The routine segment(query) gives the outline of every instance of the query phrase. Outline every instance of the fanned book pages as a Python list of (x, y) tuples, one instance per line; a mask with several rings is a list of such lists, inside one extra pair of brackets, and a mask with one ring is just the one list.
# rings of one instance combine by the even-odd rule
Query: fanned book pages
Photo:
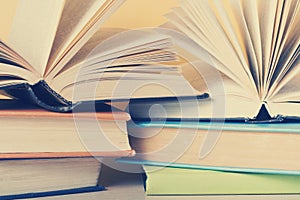
[[(211, 68), (217, 69), (223, 80), (225, 95), (216, 93), (213, 95), (210, 94), (213, 101), (221, 96), (225, 96), (225, 117), (229, 118), (234, 117), (253, 117), (257, 115), (260, 110), (265, 111), (267, 110), (271, 117), (278, 115), (291, 116), (299, 116), (300, 110), (300, 93), (299, 86), (300, 68), (299, 64), (300, 2), (299, 0), (272, 0), (268, 1), (254, 0), (250, 1), (246, 0), (205, 0), (201, 1), (195, 0), (184, 0), (170, 13), (166, 15), (169, 21), (165, 26), (174, 29), (183, 33), (192, 39), (209, 56), (209, 62), (206, 60), (203, 65), (196, 69), (204, 76), (201, 78), (197, 77), (193, 74), (187, 74), (186, 77), (199, 90), (210, 93), (212, 85), (208, 86), (207, 91), (203, 86), (208, 79), (213, 79), (212, 72), (207, 66), (211, 64)], [(200, 102), (200, 106), (201, 117), (205, 117), (212, 116), (211, 104), (204, 102)]]
[[(17, 4), (16, 12), (13, 18), (8, 37), (5, 41), (0, 41), (0, 86), (3, 94), (17, 98), (23, 98), (34, 102), (48, 109), (58, 111), (67, 111), (79, 102), (93, 100), (103, 100), (117, 98), (123, 98), (128, 95), (126, 90), (119, 90), (117, 96), (111, 93), (122, 77), (122, 84), (128, 84), (134, 80), (142, 82), (146, 80), (171, 79), (175, 76), (160, 74), (166, 71), (174, 71), (175, 68), (157, 64), (161, 62), (173, 60), (175, 56), (174, 52), (170, 50), (170, 39), (160, 34), (150, 34), (142, 31), (126, 34), (126, 30), (114, 29), (99, 29), (102, 23), (122, 4), (124, 0), (101, 0), (97, 1), (89, 0), (71, 1), (73, 0), (57, 1), (48, 0), (42, 1), (35, 0), (25, 1), (19, 0)], [(86, 90), (82, 90), (80, 95), (73, 99), (73, 90), (78, 84), (82, 88), (90, 88), (94, 82), (97, 86), (93, 95), (85, 94)], [(120, 32), (124, 33), (106, 42), (108, 38), (115, 36)], [(143, 96), (141, 93), (138, 97)]]

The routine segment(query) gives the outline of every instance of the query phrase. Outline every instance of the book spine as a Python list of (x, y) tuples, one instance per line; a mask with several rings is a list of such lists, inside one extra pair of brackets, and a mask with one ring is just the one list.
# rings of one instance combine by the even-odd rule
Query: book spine
[(68, 101), (65, 99), (60, 95), (50, 88), (46, 82), (42, 80), (37, 83), (33, 85), (26, 83), (5, 86), (0, 88), (0, 89), (6, 91), (4, 92), (14, 98), (23, 100), (28, 102), (33, 103), (45, 109), (57, 112), (68, 112), (72, 110), (76, 105), (77, 104), (72, 104), (72, 102)]
[(250, 123), (277, 123), (282, 122), (284, 121), (284, 117), (282, 115), (278, 115), (274, 117), (273, 117), (270, 115), (268, 110), (266, 106), (268, 104), (264, 103), (261, 107), (257, 115), (253, 118), (252, 119), (250, 118), (245, 119), (245, 122)]

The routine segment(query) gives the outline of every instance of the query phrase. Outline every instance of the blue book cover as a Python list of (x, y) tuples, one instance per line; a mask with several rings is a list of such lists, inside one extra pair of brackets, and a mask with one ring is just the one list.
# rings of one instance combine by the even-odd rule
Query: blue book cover
[(33, 198), (47, 197), (50, 196), (66, 195), (71, 194), (85, 193), (90, 192), (95, 192), (105, 190), (105, 187), (101, 186), (90, 186), (88, 187), (74, 188), (70, 189), (60, 190), (50, 191), (33, 193), (19, 194), (10, 195), (0, 196), (0, 199), (3, 200), (24, 199)]
[(254, 123), (256, 124), (241, 122), (218, 122), (220, 121), (214, 122), (215, 121), (207, 122), (184, 121), (153, 121), (149, 122), (145, 122), (139, 122), (135, 124), (139, 126), (145, 128), (159, 128), (163, 127), (174, 128), (178, 129), (181, 128), (193, 129), (210, 130), (218, 130), (231, 131), (254, 132), (258, 132), (291, 133), (300, 134), (300, 123)]

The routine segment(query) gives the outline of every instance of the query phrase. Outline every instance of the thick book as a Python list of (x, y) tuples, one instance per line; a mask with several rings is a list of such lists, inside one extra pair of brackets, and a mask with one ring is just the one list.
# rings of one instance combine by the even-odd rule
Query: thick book
[(0, 199), (22, 199), (58, 195), (62, 195), (78, 193), (100, 191), (106, 189), (102, 186), (98, 185), (98, 182), (101, 177), (100, 173), (101, 171), (101, 162), (90, 154), (62, 153), (48, 153), (47, 155), (39, 154), (37, 158), (37, 153), (32, 153), (12, 154), (0, 153), (0, 169), (1, 173), (0, 177)]
[(155, 195), (155, 196), (159, 195), (163, 196), (170, 195), (228, 195), (233, 194), (237, 195), (256, 194), (296, 194), (300, 192), (300, 176), (296, 176), (275, 174), (244, 173), (237, 173), (220, 171), (193, 169), (151, 166), (145, 165), (144, 168), (147, 176), (146, 183), (146, 193), (150, 196)]
[[(174, 32), (167, 30), (161, 31), (179, 38), (181, 52), (180, 56), (187, 60), (186, 64), (182, 66), (183, 75), (198, 90), (209, 94), (209, 98), (199, 102), (199, 111), (191, 113), (198, 113), (198, 118), (253, 118), (263, 121), (274, 118), (278, 115), (289, 116), (299, 116), (300, 111), (299, 100), (299, 49), (300, 39), (299, 35), (300, 19), (300, 5), (299, 0), (249, 1), (240, 0), (236, 1), (186, 0), (188, 1), (181, 1), (178, 7), (174, 8), (172, 12), (166, 15), (169, 21), (161, 27), (172, 29)], [(267, 117), (263, 118), (259, 115), (261, 109), (268, 112)], [(180, 38), (178, 32), (182, 33), (187, 38)], [(190, 115), (181, 115), (186, 118)]]
[(256, 124), (225, 122), (226, 123), (214, 122), (188, 122), (153, 121), (149, 122), (128, 122), (128, 130), (130, 137), (130, 143), (132, 147), (137, 152), (136, 156), (129, 160), (133, 162), (138, 161), (153, 162), (157, 165), (202, 169), (207, 169), (228, 171), (241, 172), (277, 173), (286, 174), (300, 174), (299, 149), (300, 140), (299, 123), (288, 123)]
[[(131, 119), (129, 114), (118, 110), (112, 110), (112, 107), (105, 104), (101, 104), (93, 105), (96, 112), (91, 112), (82, 103), (76, 110), (79, 112), (67, 113), (62, 113), (52, 112), (33, 105), (27, 104), (20, 100), (2, 99), (0, 102), (0, 121), (1, 131), (0, 135), (1, 139), (0, 144), (0, 199), (9, 199), (28, 198), (75, 193), (90, 192), (102, 190), (105, 188), (97, 185), (101, 167), (101, 163), (104, 158), (113, 160), (119, 157), (133, 156), (136, 152), (130, 148), (128, 141), (126, 126), (126, 121)], [(84, 111), (77, 110), (82, 106)]]
[[(173, 66), (168, 66), (162, 63), (175, 59), (175, 54), (171, 47), (172, 43), (170, 37), (157, 33), (139, 30), (128, 32), (128, 30), (115, 28), (99, 28), (116, 9), (122, 5), (123, 0), (108, 0), (102, 1), (84, 0), (77, 2), (71, 0), (61, 1), (54, 1), (50, 0), (40, 1), (33, 0), (29, 2), (19, 1), (18, 0), (11, 26), (1, 27), (9, 33), (7, 38), (0, 39), (0, 86), (1, 94), (12, 97), (30, 101), (50, 110), (65, 112), (71, 110), (82, 101), (108, 101), (112, 99), (128, 98), (128, 88), (130, 84), (142, 85), (146, 80), (151, 81), (177, 79), (179, 75), (174, 76), (173, 72), (178, 70)], [(148, 92), (132, 95), (136, 97), (149, 97)], [(164, 95), (163, 92), (153, 92), (150, 96)], [(1, 7), (5, 8), (5, 2), (1, 2)], [(115, 89), (120, 83), (121, 89)], [(126, 84), (126, 89), (122, 88)]]
[(86, 107), (81, 113), (77, 108), (78, 112), (68, 113), (60, 113), (48, 111), (37, 106), (27, 104), (22, 101), (8, 99), (6, 100), (2, 99), (0, 102), (0, 122), (1, 130), (0, 153), (32, 153), (63, 152), (84, 153), (93, 152), (98, 156), (120, 155), (119, 156), (134, 154), (134, 152), (129, 145), (126, 126), (126, 122), (130, 119), (129, 113), (117, 110), (112, 110), (113, 108), (105, 104), (97, 104), (93, 109), (98, 112), (88, 112)]

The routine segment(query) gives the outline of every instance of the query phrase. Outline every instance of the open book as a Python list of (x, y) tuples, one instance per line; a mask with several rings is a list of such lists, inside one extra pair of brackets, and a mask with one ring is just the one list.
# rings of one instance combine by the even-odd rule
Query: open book
[[(124, 34), (106, 42), (102, 42), (124, 30), (109, 29), (105, 30), (99, 30), (99, 26), (122, 4), (123, 0), (101, 0), (97, 1), (91, 0), (74, 1), (70, 0), (60, 1), (47, 0), (43, 1), (30, 0), (30, 1), (18, 1), (16, 12), (7, 41), (0, 41), (0, 88), (5, 95), (31, 100), (48, 109), (59, 111), (69, 111), (74, 104), (82, 101), (111, 99), (112, 98), (122, 98), (122, 94), (127, 94), (125, 90), (112, 97), (112, 90), (121, 78), (126, 75), (121, 82), (127, 84), (132, 80), (161, 79), (160, 72), (169, 71), (170, 67), (154, 64), (159, 62), (173, 60), (175, 54), (169, 49), (170, 39), (159, 34), (147, 34), (137, 30), (134, 34)], [(91, 84), (101, 82), (95, 89), (94, 96), (82, 94), (74, 100), (73, 93), (74, 87), (82, 84), (82, 88), (88, 88)]]
[[(243, 0), (234, 1), (230, 0), (219, 1), (207, 0), (202, 1), (194, 0), (183, 0), (180, 5), (167, 15), (169, 23), (165, 25), (183, 33), (193, 40), (210, 57), (202, 65), (198, 65), (194, 71), (186, 73), (186, 78), (199, 90), (209, 93), (213, 102), (221, 96), (225, 97), (225, 117), (251, 117), (259, 115), (259, 111), (268, 111), (271, 117), (277, 115), (300, 116), (300, 90), (299, 86), (300, 74), (299, 44), (300, 40), (300, 0), (281, 0), (267, 1), (253, 0), (249, 1)], [(207, 81), (213, 82), (217, 80), (212, 68), (217, 69), (222, 79), (224, 87), (220, 93), (210, 94), (210, 90), (214, 85), (208, 86)], [(201, 117), (212, 117), (211, 103), (200, 102), (200, 109)], [(197, 70), (201, 72), (201, 78)]]

